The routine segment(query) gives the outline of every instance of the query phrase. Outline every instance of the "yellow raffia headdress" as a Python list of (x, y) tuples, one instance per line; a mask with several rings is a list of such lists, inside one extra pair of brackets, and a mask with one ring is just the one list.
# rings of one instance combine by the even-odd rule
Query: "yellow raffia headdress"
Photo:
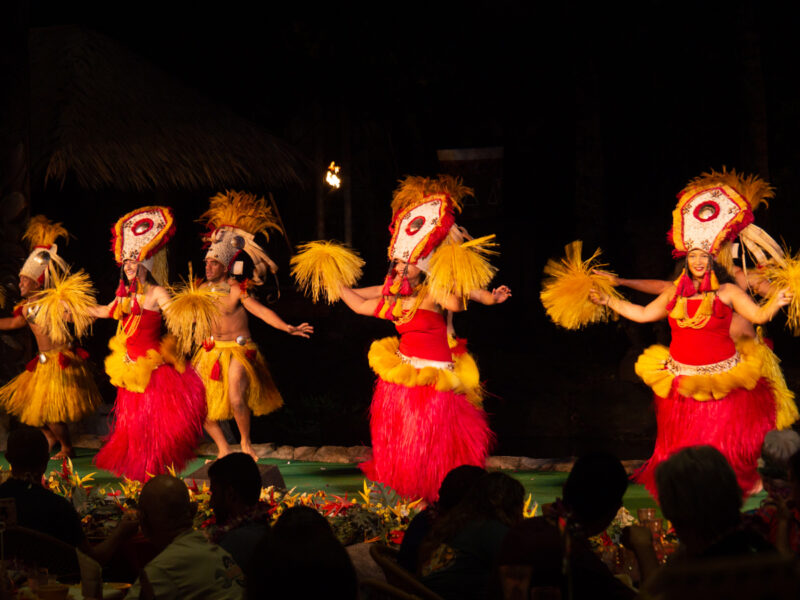
[(27, 241), (31, 252), (20, 270), (20, 274), (30, 278), (44, 287), (48, 287), (55, 273), (67, 270), (67, 265), (57, 254), (56, 239), (61, 238), (68, 239), (69, 233), (61, 223), (54, 223), (42, 215), (38, 215), (31, 218), (22, 239)]
[(622, 298), (608, 277), (594, 273), (594, 269), (598, 269), (606, 266), (598, 261), (601, 252), (598, 248), (588, 260), (581, 260), (582, 241), (574, 241), (565, 247), (565, 257), (559, 260), (549, 259), (543, 271), (549, 276), (543, 280), (540, 298), (548, 315), (554, 323), (567, 329), (576, 330), (592, 323), (603, 322), (617, 318), (617, 314), (605, 306), (593, 304), (589, 298), (592, 288), (609, 297)]
[(264, 198), (247, 192), (229, 190), (211, 197), (209, 209), (199, 217), (199, 222), (205, 222), (210, 231), (203, 239), (211, 244), (205, 258), (216, 260), (226, 268), (226, 272), (241, 274), (244, 264), (236, 259), (243, 252), (249, 255), (254, 264), (253, 282), (257, 285), (262, 284), (268, 268), (272, 273), (277, 272), (277, 266), (255, 241), (255, 235), (262, 234), (269, 241), (269, 230), (283, 232), (281, 225)]

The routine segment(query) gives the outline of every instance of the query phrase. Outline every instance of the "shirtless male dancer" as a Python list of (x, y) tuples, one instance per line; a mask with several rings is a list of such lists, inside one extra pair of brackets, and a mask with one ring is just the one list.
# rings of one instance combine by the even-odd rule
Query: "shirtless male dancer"
[[(82, 349), (73, 347), (72, 335), (64, 322), (72, 318), (62, 301), (56, 303), (57, 314), (55, 319), (48, 318), (40, 324), (37, 319), (42, 306), (39, 301), (52, 287), (56, 278), (65, 281), (67, 266), (57, 253), (56, 239), (68, 235), (60, 223), (52, 223), (41, 215), (31, 218), (24, 237), (31, 245), (31, 253), (21, 269), (19, 276), (19, 289), (22, 300), (15, 308), (13, 316), (0, 319), (0, 330), (20, 329), (27, 325), (35, 337), (38, 353), (27, 365), (23, 372), (0, 388), (0, 405), (24, 424), (40, 428), (48, 440), (50, 452), (58, 442), (61, 450), (51, 458), (60, 459), (75, 456), (67, 423), (79, 420), (96, 409), (102, 401), (90, 370), (85, 362), (87, 355)], [(69, 286), (71, 299), (89, 305), (94, 303), (94, 298), (90, 296), (91, 285), (82, 273), (71, 277), (81, 279), (86, 285)], [(82, 327), (77, 325), (76, 333), (83, 334)], [(49, 330), (54, 324), (57, 329)]]
[[(217, 446), (219, 458), (232, 452), (218, 421), (235, 418), (241, 437), (241, 450), (256, 459), (250, 436), (251, 413), (256, 416), (268, 414), (281, 406), (283, 402), (257, 346), (252, 340), (248, 324), (248, 312), (275, 328), (295, 336), (309, 338), (314, 328), (306, 322), (296, 326), (287, 324), (273, 311), (248, 294), (248, 283), (260, 285), (268, 268), (274, 272), (277, 268), (264, 252), (253, 240), (255, 233), (264, 233), (267, 227), (277, 228), (263, 199), (246, 193), (229, 191), (211, 198), (211, 209), (203, 215), (212, 230), (208, 238), (211, 243), (205, 259), (206, 282), (201, 286), (216, 292), (219, 313), (212, 327), (212, 335), (194, 355), (193, 364), (205, 383), (209, 414), (204, 427)], [(252, 279), (240, 281), (236, 277), (243, 277), (244, 263), (242, 252), (248, 255), (253, 264)]]

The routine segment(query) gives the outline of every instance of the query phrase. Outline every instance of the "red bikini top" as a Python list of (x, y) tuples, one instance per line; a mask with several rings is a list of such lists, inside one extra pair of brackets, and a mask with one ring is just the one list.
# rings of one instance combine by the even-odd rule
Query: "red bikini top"
[(447, 338), (447, 326), (442, 313), (418, 308), (410, 322), (396, 325), (396, 329), (401, 336), (399, 350), (403, 355), (442, 362), (449, 362), (453, 360)]

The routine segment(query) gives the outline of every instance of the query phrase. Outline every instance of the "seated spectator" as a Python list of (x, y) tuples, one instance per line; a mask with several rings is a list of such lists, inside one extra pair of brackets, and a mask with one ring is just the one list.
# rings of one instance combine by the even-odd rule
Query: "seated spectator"
[(765, 537), (780, 551), (785, 554), (800, 554), (800, 496), (796, 492), (800, 478), (800, 456), (793, 458), (800, 450), (800, 435), (791, 429), (770, 431), (765, 436), (758, 468), (767, 496), (756, 510), (746, 515), (761, 534)]
[[(628, 478), (622, 465), (616, 457), (603, 453), (592, 453), (579, 458), (575, 463), (563, 487), (563, 497), (548, 509), (543, 516), (524, 520), (513, 527), (504, 541), (498, 559), (501, 577), (505, 567), (519, 571), (526, 567), (526, 588), (552, 588), (561, 593), (561, 597), (579, 600), (592, 598), (626, 599), (635, 597), (636, 591), (616, 578), (591, 548), (589, 538), (606, 530), (622, 505), (622, 499), (628, 485)], [(644, 578), (658, 567), (650, 532), (645, 527), (626, 528), (624, 535), (624, 543), (635, 552)]]
[(11, 432), (8, 438), (5, 456), (11, 466), (11, 477), (0, 486), (0, 498), (13, 498), (18, 525), (47, 534), (77, 548), (101, 564), (105, 564), (123, 541), (135, 535), (138, 530), (138, 520), (134, 514), (127, 514), (106, 540), (94, 547), (89, 544), (81, 527), (81, 520), (72, 504), (66, 499), (43, 486), (43, 477), (50, 459), (48, 440), (37, 427), (21, 427)]
[(274, 525), (271, 533), (257, 547), (247, 568), (247, 597), (251, 599), (272, 598), (292, 598), (297, 597), (354, 600), (359, 596), (355, 570), (347, 552), (335, 536), (327, 520), (314, 509), (306, 506), (295, 506), (284, 511)]
[(486, 470), (480, 467), (469, 465), (462, 465), (449, 471), (440, 485), (438, 499), (434, 505), (428, 507), (419, 513), (413, 518), (404, 534), (397, 560), (400, 565), (410, 572), (415, 572), (418, 564), (418, 558), (419, 548), (424, 538), (428, 533), (436, 519), (450, 511), (466, 494), (471, 486), (481, 477), (486, 474)]
[(139, 508), (142, 532), (161, 552), (145, 566), (126, 598), (130, 599), (171, 598), (186, 600), (200, 599), (239, 600), (244, 597), (244, 578), (241, 570), (230, 555), (218, 545), (208, 542), (204, 534), (191, 528), (196, 507), (191, 503), (186, 486), (181, 480), (169, 475), (160, 475), (151, 479), (143, 486), (139, 501)]
[(742, 494), (734, 472), (721, 452), (710, 446), (693, 446), (678, 451), (657, 467), (655, 475), (660, 505), (663, 515), (672, 522), (681, 546), (673, 556), (673, 560), (690, 560), (695, 558), (729, 556), (774, 551), (774, 547), (744, 522), (741, 514)]
[(500, 471), (484, 475), (472, 485), (467, 494), (454, 508), (438, 519), (420, 547), (420, 560), (419, 573), (421, 582), (446, 599), (469, 599), (486, 598), (489, 590), (489, 581), (501, 543), (510, 528), (521, 521), (524, 502), (524, 489), (521, 483)]
[(208, 470), (211, 495), (210, 504), (216, 520), (216, 527), (209, 530), (209, 539), (218, 544), (231, 554), (240, 566), (248, 561), (259, 541), (269, 533), (270, 514), (268, 504), (259, 502), (261, 491), (261, 477), (257, 464), (248, 454), (239, 452), (229, 454), (215, 461)]

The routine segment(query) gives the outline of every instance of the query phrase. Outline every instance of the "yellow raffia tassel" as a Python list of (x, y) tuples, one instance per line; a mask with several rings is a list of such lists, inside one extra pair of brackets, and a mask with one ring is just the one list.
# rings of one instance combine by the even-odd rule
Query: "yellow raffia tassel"
[(52, 275), (51, 286), (36, 293), (26, 305), (36, 314), (34, 323), (41, 328), (55, 345), (65, 345), (72, 341), (73, 336), (67, 323), (73, 322), (75, 336), (81, 338), (91, 331), (93, 320), (88, 311), (96, 305), (95, 291), (88, 275), (82, 271), (72, 274), (68, 272), (60, 274), (55, 270)]
[(291, 260), (292, 269), (291, 273), (297, 284), (306, 295), (311, 295), (312, 301), (316, 303), (323, 296), (328, 303), (333, 303), (340, 299), (340, 286), (352, 287), (361, 277), (364, 262), (354, 250), (336, 242), (330, 241), (315, 241), (298, 246), (298, 252)]
[(483, 289), (491, 282), (497, 270), (488, 260), (488, 256), (498, 254), (493, 248), (498, 245), (494, 242), (494, 234), (458, 243), (448, 241), (444, 243), (432, 254), (426, 283), (430, 293), (437, 302), (444, 305), (450, 296), (455, 295), (466, 305), (471, 291)]
[(775, 396), (776, 414), (776, 429), (781, 430), (789, 428), (800, 418), (800, 414), (794, 401), (795, 395), (787, 386), (780, 364), (780, 360), (774, 353), (762, 340), (762, 328), (758, 326), (758, 343), (756, 347), (762, 361), (761, 375), (768, 380)]
[(153, 257), (153, 267), (151, 273), (153, 277), (160, 286), (167, 286), (169, 278), (168, 271), (167, 249), (162, 247)]
[(783, 264), (767, 263), (760, 272), (770, 283), (771, 294), (768, 302), (773, 300), (780, 291), (787, 289), (793, 294), (791, 302), (786, 306), (787, 314), (787, 326), (793, 331), (794, 335), (800, 335), (800, 253), (791, 256), (787, 249)]
[(189, 269), (188, 279), (182, 280), (180, 284), (171, 288), (172, 302), (164, 312), (165, 319), (168, 329), (177, 337), (179, 353), (187, 354), (191, 351), (193, 346), (199, 346), (206, 339), (212, 335), (213, 326), (220, 314), (217, 301), (223, 296), (218, 292), (212, 291), (211, 287), (201, 287), (199, 281), (194, 278), (191, 263)]
[(567, 329), (576, 330), (592, 323), (608, 321), (609, 318), (617, 319), (616, 313), (605, 306), (596, 305), (589, 300), (589, 293), (593, 289), (612, 298), (623, 299), (607, 277), (595, 274), (592, 270), (606, 266), (596, 261), (600, 255), (600, 249), (596, 250), (590, 258), (584, 261), (581, 257), (582, 241), (574, 241), (565, 247), (565, 257), (559, 260), (549, 259), (544, 269), (545, 274), (550, 276), (543, 281), (540, 297), (548, 315), (554, 323)]

